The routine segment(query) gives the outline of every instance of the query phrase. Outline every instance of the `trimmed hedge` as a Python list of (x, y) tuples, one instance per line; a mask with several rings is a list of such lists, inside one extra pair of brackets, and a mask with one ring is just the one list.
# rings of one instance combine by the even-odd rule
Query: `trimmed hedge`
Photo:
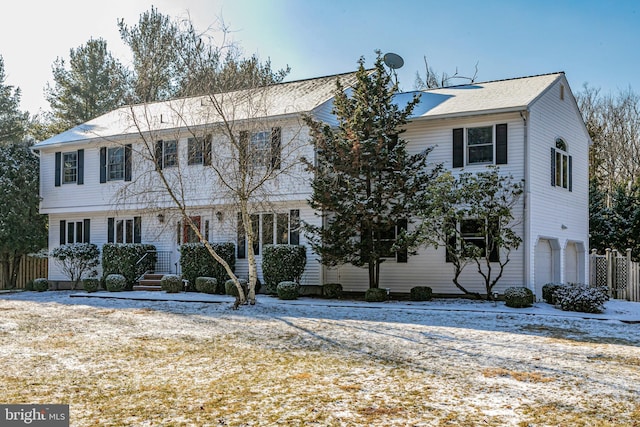
[(102, 261), (103, 279), (112, 274), (119, 274), (125, 277), (126, 281), (125, 289), (131, 290), (141, 276), (147, 271), (154, 271), (157, 256), (155, 252), (149, 253), (140, 264), (136, 263), (149, 251), (156, 251), (156, 246), (149, 244), (127, 243), (128, 244), (116, 243), (105, 243), (102, 248)]
[(47, 279), (45, 278), (38, 278), (33, 281), (33, 290), (39, 292), (43, 292), (48, 290), (49, 288), (49, 284)]
[(278, 298), (284, 300), (293, 300), (297, 299), (299, 292), (300, 286), (298, 283), (291, 281), (282, 281), (277, 286), (277, 290)]
[(505, 289), (504, 296), (506, 306), (516, 308), (523, 308), (532, 306), (534, 301), (534, 296), (533, 292), (529, 289), (524, 287), (512, 287)]
[[(238, 297), (238, 291), (236, 286), (232, 279), (228, 279), (225, 283), (225, 294), (231, 296)], [(248, 285), (247, 286), (247, 281), (243, 279), (239, 279), (241, 286), (242, 287), (246, 297)]]
[(85, 291), (89, 293), (94, 292), (98, 290), (100, 284), (100, 280), (93, 278), (85, 278), (87, 279), (83, 279), (83, 287)]
[[(187, 290), (196, 290), (196, 279), (199, 277), (214, 277), (221, 286), (217, 290), (218, 294), (225, 292), (222, 286), (229, 278), (225, 268), (213, 258), (203, 243), (188, 243), (180, 246), (180, 262), (182, 277), (190, 282)], [(230, 242), (224, 243), (211, 243), (212, 247), (217, 254), (228, 263), (232, 270), (235, 271), (236, 257), (235, 244)]]
[(306, 247), (301, 245), (290, 245), (279, 244), (275, 245), (265, 245), (263, 249), (262, 268), (266, 294), (277, 294), (277, 287), (279, 283), (289, 281), (300, 283), (306, 264)]
[(386, 289), (378, 288), (369, 288), (365, 293), (365, 301), (370, 302), (382, 302), (386, 301), (388, 297)]
[(555, 303), (559, 305), (562, 310), (590, 313), (600, 313), (604, 311), (604, 303), (609, 300), (608, 292), (606, 288), (598, 287), (592, 287), (582, 284), (561, 285), (554, 293)]
[(428, 301), (432, 300), (432, 288), (425, 286), (419, 286), (411, 288), (410, 293), (410, 301)]
[(556, 290), (562, 286), (562, 284), (550, 283), (546, 284), (542, 287), (542, 296), (545, 302), (549, 304), (555, 304), (555, 299), (554, 294)]
[(105, 286), (108, 292), (119, 292), (125, 290), (127, 286), (127, 279), (123, 275), (119, 274), (110, 274), (105, 277)]
[(195, 283), (195, 289), (199, 292), (210, 294), (216, 294), (220, 293), (217, 279), (212, 277), (197, 277)]
[(335, 299), (340, 299), (342, 296), (343, 288), (341, 284), (337, 283), (329, 283), (322, 286), (322, 296), (326, 298)]
[(178, 293), (182, 291), (183, 287), (183, 283), (181, 278), (177, 275), (171, 274), (166, 274), (161, 279), (161, 289), (169, 293)]

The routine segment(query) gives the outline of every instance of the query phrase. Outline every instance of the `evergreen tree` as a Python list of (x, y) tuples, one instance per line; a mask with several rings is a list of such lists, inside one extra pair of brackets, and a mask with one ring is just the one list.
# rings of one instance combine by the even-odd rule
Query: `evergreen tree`
[(53, 74), (54, 86), (47, 85), (47, 99), (52, 109), (53, 117), (51, 125), (57, 130), (61, 128), (69, 128), (83, 123), (112, 110), (124, 104), (129, 91), (127, 71), (112, 55), (107, 48), (107, 43), (102, 39), (90, 39), (86, 44), (70, 51), (69, 67), (64, 59), (57, 58), (53, 66)]
[(592, 177), (589, 183), (589, 219), (590, 247), (597, 250), (602, 254), (606, 248), (611, 248), (614, 244), (615, 228), (613, 212), (607, 205), (606, 195), (601, 186), (598, 182), (598, 178)]
[(28, 114), (20, 112), (19, 108), (21, 92), (19, 88), (4, 84), (6, 78), (3, 59), (0, 55), (0, 144), (18, 141), (23, 138), (25, 128), (28, 116)]
[[(420, 202), (432, 180), (440, 172), (440, 167), (432, 167), (426, 162), (430, 149), (415, 155), (407, 154), (407, 142), (401, 138), (406, 123), (419, 99), (416, 97), (401, 109), (393, 101), (398, 87), (392, 84), (391, 78), (384, 68), (383, 59), (378, 51), (374, 71), (364, 69), (364, 60), (360, 58), (356, 84), (347, 91), (338, 80), (335, 94), (333, 111), (339, 124), (335, 128), (307, 117), (305, 121), (310, 128), (317, 155), (315, 161), (304, 160), (307, 167), (314, 175), (310, 205), (323, 216), (324, 226), (305, 225), (310, 234), (312, 248), (320, 255), (324, 264), (331, 266), (347, 263), (368, 268), (370, 288), (379, 287), (380, 265), (396, 250), (402, 250), (412, 246), (413, 234), (408, 232), (397, 233), (406, 226), (417, 211)], [(402, 235), (395, 245), (391, 246), (398, 233)]]

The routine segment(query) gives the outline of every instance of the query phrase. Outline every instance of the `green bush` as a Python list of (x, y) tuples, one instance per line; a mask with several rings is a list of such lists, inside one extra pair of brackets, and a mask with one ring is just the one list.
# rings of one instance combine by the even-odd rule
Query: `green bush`
[(325, 298), (336, 299), (340, 299), (342, 296), (343, 288), (341, 284), (337, 283), (329, 283), (322, 286), (322, 294)]
[(600, 313), (604, 311), (604, 303), (609, 300), (607, 289), (602, 287), (592, 287), (582, 284), (570, 284), (561, 286), (554, 292), (555, 300), (562, 310), (590, 313)]
[(280, 282), (290, 281), (300, 283), (306, 264), (306, 248), (301, 245), (265, 245), (263, 249), (262, 268), (266, 294), (277, 294), (277, 287)]
[(38, 278), (33, 281), (33, 290), (39, 292), (43, 292), (48, 290), (49, 288), (49, 284), (47, 279), (45, 278)]
[(181, 278), (177, 275), (171, 274), (166, 274), (161, 279), (161, 289), (169, 293), (178, 293), (182, 291), (183, 287), (183, 282)]
[(415, 301), (430, 301), (432, 298), (432, 288), (425, 286), (419, 286), (411, 288), (410, 293), (410, 300)]
[(509, 307), (518, 308), (531, 307), (534, 301), (534, 296), (533, 292), (529, 289), (524, 287), (508, 287), (504, 293), (505, 305)]
[(93, 277), (97, 275), (96, 268), (99, 264), (100, 251), (96, 245), (91, 243), (72, 243), (58, 246), (51, 251), (51, 257), (56, 259), (62, 272), (67, 276), (72, 283), (72, 289), (76, 289), (81, 280), (85, 277)]
[(199, 292), (210, 294), (216, 294), (220, 293), (218, 283), (216, 278), (210, 277), (197, 277), (195, 283), (195, 289)]
[(108, 292), (119, 292), (125, 290), (127, 286), (127, 279), (123, 275), (119, 274), (110, 274), (105, 277), (105, 286)]
[(293, 300), (297, 299), (299, 292), (300, 286), (298, 283), (291, 281), (282, 281), (277, 286), (277, 294), (279, 299), (286, 300)]
[[(228, 279), (225, 283), (225, 294), (231, 296), (238, 297), (238, 291), (236, 286), (232, 279)], [(243, 279), (239, 279), (242, 288), (246, 298), (247, 290), (247, 281)]]
[[(182, 277), (190, 282), (187, 290), (196, 290), (195, 285), (197, 277), (211, 277), (215, 278), (219, 284), (224, 284), (229, 277), (224, 267), (213, 258), (203, 243), (188, 243), (180, 246), (180, 262)], [(234, 243), (228, 242), (226, 243), (211, 243), (212, 247), (217, 254), (228, 263), (232, 270), (235, 270), (235, 247)], [(222, 294), (224, 289), (220, 286), (217, 291)]]
[(370, 302), (382, 302), (386, 301), (388, 296), (387, 293), (386, 289), (378, 288), (369, 288), (365, 293), (365, 301)]
[(34, 281), (35, 280), (31, 279), (25, 285), (24, 289), (27, 291), (34, 291)]
[(83, 279), (83, 286), (84, 290), (90, 293), (92, 292), (96, 292), (98, 290), (100, 282), (98, 279), (92, 278), (85, 278), (87, 279)]
[[(125, 277), (126, 283), (125, 289), (131, 290), (138, 280), (145, 272), (154, 270), (157, 257), (155, 252), (156, 246), (149, 244), (137, 244), (130, 243), (126, 244), (118, 243), (105, 243), (102, 248), (102, 263), (103, 277), (113, 274), (119, 274)], [(148, 251), (149, 253), (138, 265), (138, 262)]]
[(554, 294), (556, 290), (562, 286), (562, 284), (550, 283), (546, 284), (542, 287), (542, 297), (546, 303), (551, 304), (555, 304), (555, 299)]

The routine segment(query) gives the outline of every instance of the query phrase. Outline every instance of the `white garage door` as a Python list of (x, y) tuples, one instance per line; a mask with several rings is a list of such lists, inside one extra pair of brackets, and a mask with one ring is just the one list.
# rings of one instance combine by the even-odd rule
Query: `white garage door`
[(578, 256), (577, 251), (576, 244), (572, 242), (569, 242), (565, 250), (565, 283), (579, 283), (578, 274)]
[(542, 286), (548, 283), (553, 283), (553, 276), (552, 248), (548, 239), (540, 239), (537, 245), (535, 255), (535, 273), (536, 296), (541, 299), (542, 291)]

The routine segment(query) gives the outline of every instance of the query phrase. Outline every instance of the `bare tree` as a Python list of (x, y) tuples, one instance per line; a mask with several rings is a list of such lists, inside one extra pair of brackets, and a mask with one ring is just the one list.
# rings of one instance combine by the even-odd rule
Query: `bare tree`
[(457, 68), (453, 74), (442, 73), (438, 75), (428, 63), (426, 56), (424, 56), (425, 72), (424, 77), (418, 72), (416, 72), (416, 77), (414, 85), (417, 90), (431, 89), (450, 86), (454, 80), (463, 80), (469, 83), (474, 83), (477, 77), (478, 71), (478, 63), (476, 63), (473, 76), (469, 77), (460, 75)]

